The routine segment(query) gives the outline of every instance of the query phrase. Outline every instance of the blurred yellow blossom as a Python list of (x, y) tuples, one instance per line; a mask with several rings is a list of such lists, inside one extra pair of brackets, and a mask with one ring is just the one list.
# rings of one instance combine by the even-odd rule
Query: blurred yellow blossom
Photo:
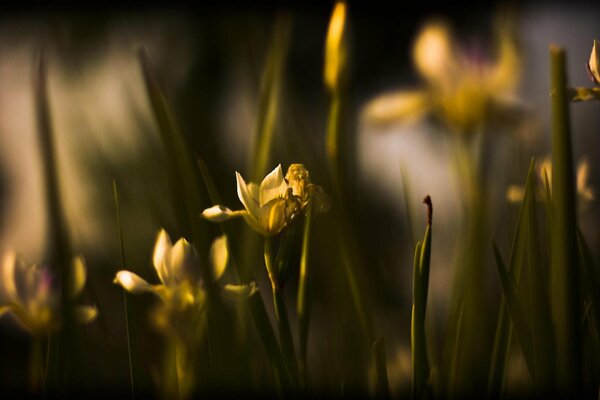
[[(578, 162), (577, 168), (576, 185), (576, 189), (579, 199), (585, 202), (588, 202), (594, 200), (595, 196), (593, 188), (590, 187), (588, 183), (589, 173), (590, 167), (587, 159), (583, 159)], [(551, 159), (548, 155), (536, 163), (536, 170), (539, 181), (543, 184), (537, 188), (536, 196), (540, 199), (543, 198), (543, 192), (546, 180), (546, 174), (548, 181), (548, 189), (551, 193), (552, 187), (552, 164)], [(522, 201), (524, 194), (524, 187), (517, 185), (509, 185), (506, 193), (506, 197), (509, 202), (518, 202)]]
[(403, 90), (384, 94), (371, 101), (364, 109), (364, 116), (370, 121), (381, 123), (396, 121), (416, 121), (429, 114), (433, 114), (446, 124), (453, 132), (464, 133), (473, 132), (483, 124), (493, 111), (513, 108), (515, 101), (513, 94), (519, 80), (520, 70), (520, 62), (515, 42), (508, 21), (498, 25), (497, 34), (497, 45), (491, 59), (480, 52), (470, 52), (458, 47), (449, 26), (444, 21), (430, 21), (418, 34), (413, 47), (413, 60), (415, 67), (426, 83), (422, 89)]
[[(1, 270), (0, 293), (2, 297), (0, 304), (0, 315), (7, 313), (12, 313), (20, 325), (35, 336), (48, 334), (60, 328), (60, 284), (48, 266), (27, 265), (12, 251), (5, 254), (2, 261)], [(82, 291), (86, 280), (86, 267), (83, 257), (78, 256), (73, 259), (71, 266), (73, 279), (70, 296), (75, 299)], [(97, 309), (93, 306), (76, 306), (75, 311), (75, 317), (79, 322), (86, 323), (93, 321), (97, 314)]]
[(291, 221), (304, 212), (307, 206), (314, 205), (317, 211), (322, 212), (327, 211), (329, 204), (329, 199), (320, 187), (311, 183), (308, 171), (302, 164), (292, 164), (289, 168), (285, 179), (283, 175), (281, 163), (265, 177), (260, 185), (253, 183), (246, 184), (240, 173), (236, 172), (238, 196), (246, 210), (233, 211), (226, 207), (217, 205), (204, 210), (201, 215), (205, 219), (215, 222), (222, 222), (232, 218), (243, 217), (250, 227), (263, 236), (268, 237), (276, 235), (282, 231)]
[(338, 87), (346, 57), (346, 52), (343, 40), (344, 36), (346, 13), (346, 4), (340, 1), (336, 3), (330, 21), (326, 38), (324, 72), (324, 78), (326, 85), (331, 91)]

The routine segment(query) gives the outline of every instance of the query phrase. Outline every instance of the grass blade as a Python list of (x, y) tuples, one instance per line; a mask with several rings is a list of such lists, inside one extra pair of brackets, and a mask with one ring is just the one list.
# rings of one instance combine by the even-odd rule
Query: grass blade
[(521, 345), (522, 351), (532, 379), (536, 376), (534, 369), (534, 356), (532, 351), (533, 347), (529, 325), (522, 306), (518, 298), (514, 281), (507, 272), (499, 251), (495, 242), (493, 242), (494, 255), (504, 294), (508, 310), (510, 314), (517, 337)]
[(309, 330), (311, 303), (311, 291), (309, 275), (310, 232), (313, 216), (310, 207), (305, 216), (300, 265), (297, 299), (296, 305), (297, 309), (299, 336), (299, 348), (300, 352), (299, 361), (300, 376), (302, 385), (306, 387), (308, 380), (307, 355), (308, 336)]
[[(132, 327), (130, 317), (131, 311), (128, 305), (127, 297), (127, 293), (125, 289), (122, 289), (123, 293), (123, 306), (125, 318), (126, 335), (128, 355), (131, 392), (131, 398), (135, 399), (135, 391), (134, 366), (132, 357), (132, 353), (135, 346), (133, 336), (131, 331)], [(121, 219), (119, 201), (118, 190), (116, 180), (113, 180), (113, 192), (115, 207), (116, 217), (119, 235), (121, 263), (121, 267), (126, 267), (126, 258), (124, 242)]]

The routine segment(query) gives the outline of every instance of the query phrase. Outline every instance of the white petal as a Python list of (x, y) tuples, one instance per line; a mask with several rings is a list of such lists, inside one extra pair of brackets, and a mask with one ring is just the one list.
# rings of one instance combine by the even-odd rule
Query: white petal
[(211, 246), (210, 251), (210, 259), (213, 275), (215, 280), (218, 280), (223, 274), (226, 268), (228, 263), (229, 255), (227, 245), (227, 239), (225, 235), (222, 235), (214, 240)]
[(169, 236), (167, 232), (163, 229), (161, 229), (157, 237), (155, 246), (153, 254), (153, 263), (158, 275), (161, 282), (165, 283), (166, 272), (165, 269), (165, 262), (168, 258), (172, 248), (172, 244)]
[(129, 271), (122, 270), (117, 273), (113, 282), (119, 284), (126, 290), (131, 293), (136, 294), (146, 292), (155, 292), (155, 288), (142, 278), (136, 274)]
[(286, 219), (286, 202), (284, 198), (279, 198), (273, 200), (261, 208), (258, 220), (263, 229), (267, 232), (267, 235), (274, 235), (280, 232), (285, 225)]
[(91, 322), (97, 317), (98, 311), (95, 306), (80, 306), (75, 309), (75, 317), (78, 322), (86, 324)]
[(84, 287), (86, 280), (86, 266), (84, 258), (80, 255), (73, 259), (72, 266), (73, 269), (72, 274), (73, 282), (71, 295), (74, 297), (78, 295)]
[(213, 222), (222, 222), (228, 220), (232, 218), (239, 217), (246, 211), (233, 211), (226, 207), (220, 205), (216, 205), (207, 209), (202, 212), (201, 217)]
[(258, 221), (256, 218), (248, 213), (246, 213), (242, 215), (245, 221), (253, 230), (261, 235), (266, 236), (268, 236), (268, 232), (265, 229)]
[(237, 189), (237, 193), (240, 200), (246, 209), (250, 214), (256, 214), (259, 207), (258, 199), (254, 197), (252, 192), (248, 187), (242, 176), (236, 171)]
[(242, 285), (227, 284), (223, 286), (223, 293), (228, 297), (236, 299), (246, 299), (250, 297), (259, 290), (258, 289), (254, 281), (249, 283), (250, 284)]
[(260, 205), (261, 207), (276, 198), (285, 196), (288, 186), (284, 178), (281, 165), (280, 163), (274, 170), (265, 177), (261, 183), (260, 188)]

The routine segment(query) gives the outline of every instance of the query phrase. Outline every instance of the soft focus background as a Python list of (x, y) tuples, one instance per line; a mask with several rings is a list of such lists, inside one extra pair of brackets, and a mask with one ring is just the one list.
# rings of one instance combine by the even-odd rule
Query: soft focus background
[[(48, 60), (49, 97), (58, 150), (61, 189), (67, 220), (76, 251), (86, 257), (90, 274), (85, 298), (98, 306), (99, 320), (86, 328), (91, 386), (120, 388), (129, 382), (120, 288), (111, 282), (119, 266), (119, 246), (112, 192), (113, 178), (119, 185), (129, 268), (152, 281), (151, 251), (160, 226), (177, 236), (162, 145), (148, 99), (136, 51), (145, 47), (192, 151), (204, 158), (227, 205), (238, 210), (234, 170), (245, 174), (253, 139), (261, 76), (277, 12), (287, 11), (294, 20), (290, 48), (285, 68), (272, 167), (304, 162), (318, 184), (326, 181), (324, 136), (328, 105), (322, 77), (324, 40), (333, 3), (276, 6), (267, 2), (254, 7), (240, 1), (229, 5), (192, 8), (185, 6), (154, 6), (87, 10), (63, 7), (32, 10), (10, 8), (0, 15), (0, 250), (14, 249), (31, 263), (44, 262), (46, 222), (40, 157), (35, 128), (32, 82), (35, 55), (43, 46)], [(413, 237), (422, 237), (425, 221), (420, 199), (429, 192), (435, 202), (429, 321), (434, 329), (433, 354), (443, 343), (457, 233), (463, 215), (451, 166), (452, 150), (445, 131), (428, 120), (408, 125), (403, 123), (373, 124), (361, 117), (364, 106), (380, 94), (422, 85), (411, 59), (411, 44), (418, 30), (433, 17), (444, 18), (453, 26), (460, 44), (485, 47), (490, 40), (493, 15), (504, 5), (442, 6), (418, 1), (403, 12), (394, 7), (357, 4), (348, 2), (350, 38), (349, 118), (356, 136), (355, 222), (365, 268), (361, 273), (379, 334), (386, 338), (390, 386), (395, 393), (410, 385), (410, 319)], [(492, 187), (492, 235), (506, 252), (512, 236), (518, 207), (504, 200), (507, 186), (524, 182), (530, 157), (549, 154), (549, 43), (558, 43), (567, 49), (570, 85), (591, 86), (585, 67), (594, 38), (600, 39), (600, 4), (527, 2), (513, 5), (523, 68), (518, 94), (528, 121), (515, 129), (494, 130), (485, 171)], [(327, 225), (331, 222), (326, 214), (316, 221), (315, 269), (316, 297), (308, 356), (315, 385), (327, 385), (333, 361), (324, 352), (331, 344), (332, 277), (327, 273)], [(571, 105), (575, 161), (585, 157), (590, 165), (589, 186), (600, 188), (600, 121), (597, 102)], [(10, 318), (0, 319), (0, 387), (22, 387), (27, 371), (27, 337)], [(150, 383), (160, 354), (146, 316), (151, 299), (140, 295), (132, 299), (141, 363), (148, 366), (146, 381)], [(582, 209), (579, 222), (597, 259), (600, 246), (600, 212), (596, 201)], [(499, 296), (500, 290), (494, 270), (488, 269), (489, 280), (481, 287), (482, 297)], [(404, 195), (401, 170), (411, 189), (409, 198)], [(259, 272), (259, 286), (268, 288), (265, 273)], [(412, 221), (408, 221), (405, 201), (413, 208)], [(206, 221), (206, 230), (216, 236), (217, 228)], [(198, 204), (198, 213), (212, 204)]]

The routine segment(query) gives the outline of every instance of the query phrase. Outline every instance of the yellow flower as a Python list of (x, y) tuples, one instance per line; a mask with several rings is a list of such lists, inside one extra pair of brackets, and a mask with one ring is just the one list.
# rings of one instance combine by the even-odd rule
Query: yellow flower
[[(238, 196), (246, 210), (233, 211), (226, 207), (217, 205), (204, 210), (201, 215), (205, 219), (215, 222), (222, 222), (232, 218), (243, 217), (250, 227), (260, 234), (267, 237), (273, 236), (279, 233), (294, 219), (305, 211), (306, 207), (310, 204), (316, 205), (317, 211), (324, 212), (329, 208), (329, 202), (327, 197), (319, 186), (312, 184), (307, 169), (301, 164), (291, 164), (286, 175), (287, 179), (283, 176), (281, 163), (275, 169), (264, 178), (260, 185), (253, 183), (247, 184), (240, 174), (236, 172)], [(312, 192), (316, 196), (311, 196)]]
[(519, 59), (515, 44), (507, 27), (502, 25), (498, 31), (498, 43), (494, 60), (487, 60), (480, 54), (465, 51), (456, 45), (450, 29), (444, 22), (435, 21), (427, 24), (418, 35), (414, 43), (413, 52), (413, 63), (427, 85), (421, 89), (392, 92), (378, 97), (365, 107), (364, 114), (367, 119), (374, 122), (409, 121), (416, 121), (429, 114), (434, 114), (452, 130), (460, 133), (473, 132), (490, 116), (490, 110), (513, 106), (512, 94), (518, 82), (519, 74)]
[[(149, 292), (156, 294), (175, 312), (183, 311), (191, 306), (203, 306), (204, 300), (204, 291), (202, 287), (202, 281), (198, 272), (198, 256), (192, 245), (183, 238), (179, 239), (173, 246), (167, 231), (161, 229), (157, 237), (153, 254), (153, 264), (161, 284), (152, 285), (133, 272), (122, 270), (117, 273), (114, 282), (120, 285), (126, 290), (134, 294)], [(222, 276), (228, 263), (228, 256), (227, 245), (225, 235), (213, 240), (210, 251), (210, 265), (213, 271), (214, 280), (219, 280)], [(222, 289), (226, 292), (244, 297), (249, 297), (257, 290), (253, 282), (247, 285), (225, 285)]]
[[(577, 168), (576, 185), (576, 190), (579, 197), (583, 202), (589, 202), (595, 199), (594, 190), (588, 185), (589, 171), (590, 167), (588, 162), (585, 158), (578, 162)], [(536, 163), (536, 169), (539, 181), (543, 184), (536, 194), (539, 199), (543, 198), (543, 188), (545, 185), (547, 174), (548, 184), (548, 189), (551, 193), (552, 187), (552, 163), (550, 157), (546, 157)], [(506, 197), (509, 202), (518, 202), (522, 201), (524, 194), (524, 187), (517, 185), (511, 185), (507, 188)]]
[[(9, 252), (4, 255), (1, 268), (0, 292), (3, 300), (0, 304), (0, 315), (7, 313), (12, 313), (22, 327), (34, 335), (40, 335), (49, 334), (60, 327), (60, 286), (55, 277), (47, 266), (27, 265), (13, 252)], [(83, 257), (77, 256), (71, 264), (73, 279), (72, 290), (70, 295), (73, 299), (80, 294), (85, 284), (86, 278), (86, 267)], [(85, 323), (93, 321), (97, 314), (97, 309), (93, 306), (77, 306), (75, 310), (75, 317), (80, 322)]]

